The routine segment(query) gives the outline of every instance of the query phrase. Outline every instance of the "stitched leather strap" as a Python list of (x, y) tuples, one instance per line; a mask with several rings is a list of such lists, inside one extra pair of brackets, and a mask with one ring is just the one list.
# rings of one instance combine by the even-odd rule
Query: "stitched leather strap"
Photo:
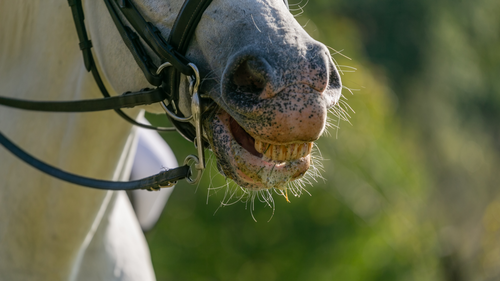
[[(171, 132), (176, 131), (176, 128), (172, 127), (158, 127), (140, 123), (130, 117), (121, 110), (119, 109), (115, 109), (114, 111), (121, 117), (128, 122), (136, 126), (147, 129), (154, 130), (158, 132)], [(101, 92), (104, 97), (110, 97), (110, 96), (106, 88), (99, 75), (97, 68), (93, 67), (92, 70), (93, 77)]]
[[(191, 40), (205, 10), (213, 0), (186, 0), (180, 10), (168, 39), (167, 42), (177, 50), (180, 54), (185, 55)], [(175, 68), (169, 68), (167, 71), (163, 86), (164, 88), (168, 89), (167, 92), (172, 103), (177, 105), (179, 101), (179, 90), (180, 72)], [(189, 123), (181, 123), (171, 119), (171, 121), (182, 136), (188, 140), (193, 141), (196, 136), (194, 127)], [(171, 111), (175, 110), (172, 106), (168, 106)], [(183, 115), (179, 112), (177, 112), (178, 116)]]
[(185, 54), (189, 43), (193, 36), (196, 28), (197, 27), (202, 15), (206, 9), (210, 4), (213, 0), (186, 0), (183, 5), (178, 15), (174, 24), (171, 32), (167, 41), (170, 44), (181, 54)]
[(191, 172), (189, 166), (182, 166), (177, 168), (162, 172), (153, 176), (134, 181), (122, 182), (118, 182), (93, 179), (76, 175), (63, 171), (45, 163), (44, 163), (30, 155), (15, 145), (0, 132), (0, 144), (16, 156), (33, 167), (49, 175), (74, 184), (97, 189), (112, 190), (132, 190), (137, 189), (158, 190), (162, 187), (171, 186), (172, 183), (190, 176)]
[[(171, 111), (175, 112), (181, 116), (180, 112), (171, 106), (173, 104), (177, 105), (179, 100), (179, 89), (180, 73), (187, 75), (193, 75), (192, 70), (188, 65), (189, 61), (184, 56), (196, 28), (204, 12), (212, 0), (186, 0), (183, 5), (171, 31), (168, 41), (165, 41), (159, 30), (152, 24), (146, 21), (130, 0), (115, 0), (115, 4), (109, 0), (104, 0), (109, 11), (123, 39), (144, 73), (146, 77), (152, 76), (146, 67), (142, 67), (146, 61), (151, 61), (147, 54), (139, 55), (138, 49), (142, 48), (140, 40), (133, 40), (130, 38), (136, 34), (125, 26), (118, 15), (118, 9), (143, 40), (149, 45), (154, 52), (158, 55), (162, 62), (170, 62), (174, 67), (169, 69), (161, 75), (163, 79), (162, 87), (166, 90), (167, 93)], [(179, 133), (192, 142), (196, 135), (194, 131), (194, 127), (188, 123), (180, 123), (170, 119), (177, 129)]]
[(16, 99), (14, 98), (0, 97), (0, 104), (3, 105), (20, 109), (36, 111), (53, 112), (91, 112), (124, 108), (130, 108), (141, 105), (147, 105), (163, 101), (167, 97), (161, 88), (157, 88), (152, 90), (144, 90), (137, 92), (130, 93), (119, 96), (108, 97), (104, 98), (74, 101), (39, 101)]
[[(117, 27), (124, 41), (129, 48), (134, 58), (143, 72), (149, 83), (156, 86), (160, 86), (162, 79), (155, 72), (156, 68), (145, 51), (138, 37), (130, 28), (123, 26), (116, 12), (113, 8), (109, 0), (105, 0), (105, 4), (110, 8), (109, 12)], [(88, 71), (91, 71), (95, 81), (104, 97), (110, 97), (110, 96), (103, 82), (95, 65), (93, 57), (90, 48), (92, 45), (87, 36), (84, 21), (83, 9), (81, 0), (67, 0), (72, 10), (75, 25), (78, 35), (86, 67)], [(175, 128), (168, 128), (151, 126), (146, 124), (139, 123), (119, 109), (115, 109), (115, 112), (126, 121), (136, 126), (147, 129), (155, 130), (159, 132), (168, 132), (175, 131)], [(82, 46), (89, 47), (83, 49)]]
[[(146, 21), (130, 0), (119, 0), (118, 6), (120, 10), (131, 25), (140, 36), (150, 47), (163, 62), (169, 62), (177, 69), (186, 75), (192, 75), (193, 73), (192, 69), (188, 66), (189, 62), (176, 48), (166, 42), (161, 33), (152, 23)], [(110, 13), (113, 14), (114, 6), (110, 4), (110, 0), (105, 0)], [(114, 21), (118, 29), (122, 28), (123, 23)]]
[(134, 58), (139, 67), (140, 67), (149, 83), (155, 86), (161, 86), (161, 77), (155, 73), (156, 67), (142, 45), (142, 44), (138, 35), (128, 27), (124, 25), (119, 16), (113, 5), (109, 0), (105, 0), (106, 7), (107, 7), (110, 15), (114, 22), (116, 27), (120, 34), (125, 44)]

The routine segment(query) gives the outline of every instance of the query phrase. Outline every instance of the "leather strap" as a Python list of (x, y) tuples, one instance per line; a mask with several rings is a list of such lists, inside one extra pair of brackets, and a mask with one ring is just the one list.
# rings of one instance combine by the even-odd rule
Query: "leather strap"
[[(146, 21), (130, 0), (118, 0), (118, 6), (125, 17), (139, 35), (150, 47), (163, 62), (169, 62), (177, 69), (186, 75), (194, 75), (193, 70), (188, 66), (189, 62), (176, 48), (166, 42), (161, 33), (152, 23)], [(110, 2), (110, 0), (105, 0), (110, 14), (113, 14), (114, 7)], [(123, 28), (123, 23), (114, 21), (118, 29)]]
[(167, 41), (170, 45), (174, 47), (180, 54), (185, 54), (188, 46), (192, 38), (200, 20), (203, 14), (206, 9), (210, 4), (213, 0), (186, 0), (183, 5), (178, 15), (174, 24), (171, 32)]
[[(146, 78), (152, 85), (159, 86), (161, 83), (161, 77), (157, 76), (151, 69), (156, 69), (151, 60), (145, 51), (137, 35), (128, 28), (124, 27), (113, 8), (110, 13), (124, 41), (129, 48), (136, 61), (142, 70)], [(67, 0), (72, 10), (75, 25), (78, 35), (80, 41), (79, 45), (89, 47), (82, 50), (82, 52), (87, 70), (92, 72), (95, 81), (104, 97), (110, 97), (110, 96), (102, 80), (96, 67), (94, 61), (90, 48), (92, 44), (88, 38), (84, 22), (83, 9), (81, 0)], [(157, 127), (144, 124), (138, 122), (119, 109), (115, 109), (115, 112), (125, 120), (130, 123), (136, 126), (147, 129), (155, 130), (159, 132), (169, 132), (177, 130), (171, 126), (171, 128)], [(106, 5), (112, 8), (110, 1), (105, 1)]]
[[(185, 55), (190, 42), (205, 10), (213, 0), (186, 0), (180, 10), (168, 39), (167, 42), (177, 50), (180, 54)], [(168, 68), (163, 87), (167, 89), (171, 103), (177, 105), (179, 101), (179, 89), (180, 73), (177, 68)], [(188, 140), (193, 141), (196, 136), (195, 128), (189, 123), (183, 123), (170, 119), (173, 124), (181, 135)], [(171, 111), (174, 111), (179, 115), (183, 115), (170, 105), (169, 106)]]
[(161, 77), (155, 73), (156, 69), (151, 59), (145, 50), (141, 43), (138, 35), (128, 27), (124, 25), (119, 16), (113, 5), (109, 0), (105, 0), (106, 7), (107, 7), (110, 15), (114, 22), (116, 27), (120, 34), (124, 42), (133, 56), (136, 62), (143, 72), (146, 78), (151, 85), (157, 86), (161, 86)]
[(162, 172), (152, 176), (138, 180), (125, 182), (118, 182), (93, 179), (72, 174), (56, 168), (41, 161), (33, 157), (18, 147), (8, 139), (0, 132), (0, 144), (16, 156), (31, 166), (49, 175), (73, 184), (84, 186), (97, 189), (112, 190), (133, 190), (137, 189), (158, 190), (162, 187), (169, 187), (177, 181), (190, 176), (190, 167), (185, 165), (177, 168)]
[(98, 99), (94, 99), (74, 101), (39, 101), (16, 99), (14, 98), (0, 97), (0, 104), (3, 105), (20, 109), (36, 111), (53, 112), (91, 112), (124, 108), (130, 108), (141, 105), (147, 105), (163, 101), (167, 97), (161, 88), (150, 90), (149, 89), (131, 93), (126, 93), (120, 96), (107, 97)]
[(94, 64), (94, 63), (91, 51), (92, 44), (88, 37), (85, 26), (84, 24), (79, 24), (84, 22), (84, 15), (81, 0), (68, 0), (68, 3), (71, 8), (77, 32), (79, 39), (79, 45), (83, 55), (84, 59), (84, 63), (87, 71), (90, 71)]

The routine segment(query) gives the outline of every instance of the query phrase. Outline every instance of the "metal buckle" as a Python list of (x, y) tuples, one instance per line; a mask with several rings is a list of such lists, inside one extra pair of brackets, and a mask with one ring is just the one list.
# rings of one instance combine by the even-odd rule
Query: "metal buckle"
[[(195, 167), (198, 172), (195, 179), (192, 179), (189, 175), (186, 179), (189, 183), (194, 184), (198, 183), (201, 178), (202, 173), (205, 168), (205, 161), (203, 143), (203, 132), (201, 116), (202, 115), (201, 106), (201, 99), (198, 91), (200, 83), (200, 78), (199, 71), (195, 64), (189, 63), (188, 65), (192, 68), (195, 74), (192, 76), (188, 77), (190, 84), (189, 89), (191, 96), (191, 116), (187, 117), (180, 117), (176, 115), (169, 110), (164, 100), (161, 104), (167, 115), (179, 122), (188, 122), (193, 121), (195, 127), (196, 137), (194, 141), (195, 148), (197, 149), (198, 156), (192, 155), (188, 155), (184, 161), (184, 165), (188, 165), (191, 160), (195, 163)], [(165, 68), (173, 66), (168, 62), (167, 62), (161, 65), (156, 72), (158, 76)]]
[(203, 170), (198, 168), (199, 164), (201, 163), (198, 157), (194, 155), (188, 155), (185, 159), (184, 161), (184, 165), (189, 165), (189, 164), (191, 161), (195, 163), (195, 168), (198, 170), (195, 179), (192, 179), (191, 174), (191, 173), (185, 178), (187, 182), (191, 184), (195, 184), (199, 182), (201, 178)]

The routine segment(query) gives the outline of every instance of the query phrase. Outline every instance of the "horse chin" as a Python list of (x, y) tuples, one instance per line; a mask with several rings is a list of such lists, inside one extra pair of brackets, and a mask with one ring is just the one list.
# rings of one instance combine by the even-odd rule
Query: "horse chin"
[(220, 172), (237, 183), (241, 187), (251, 190), (260, 190), (273, 188), (282, 189), (286, 189), (287, 183), (300, 178), (306, 173), (310, 166), (312, 143), (272, 144), (268, 144), (262, 141), (258, 140), (258, 136), (250, 136), (241, 125), (236, 122), (225, 110), (219, 109), (217, 114), (210, 120), (208, 124), (212, 149), (217, 158)]

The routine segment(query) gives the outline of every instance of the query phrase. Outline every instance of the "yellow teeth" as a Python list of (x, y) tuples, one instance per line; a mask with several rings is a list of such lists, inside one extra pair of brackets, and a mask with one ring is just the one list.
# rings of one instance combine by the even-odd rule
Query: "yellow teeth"
[(262, 154), (268, 158), (275, 161), (286, 161), (295, 160), (306, 156), (311, 153), (313, 142), (299, 144), (279, 145), (275, 145), (267, 143), (257, 140), (255, 140), (255, 148), (258, 152)]

